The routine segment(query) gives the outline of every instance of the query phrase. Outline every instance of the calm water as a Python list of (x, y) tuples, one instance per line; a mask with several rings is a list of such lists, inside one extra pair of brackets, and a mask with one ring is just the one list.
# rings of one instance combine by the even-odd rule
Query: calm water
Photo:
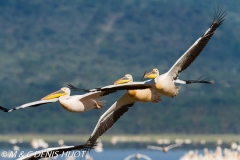
[[(146, 149), (104, 149), (104, 151), (99, 153), (92, 150), (90, 153), (90, 154), (94, 159), (95, 160), (122, 160), (129, 155), (135, 154), (138, 153), (146, 155), (152, 159), (153, 160), (179, 160), (184, 154), (188, 152), (188, 150), (186, 149), (175, 149), (171, 150), (167, 153), (165, 153), (158, 151)], [(31, 150), (29, 149), (23, 149), (25, 150), (18, 151), (17, 159), (19, 157), (19, 153), (22, 151), (26, 152)], [(61, 157), (58, 157), (57, 160), (64, 160), (65, 158), (65, 156)], [(5, 160), (6, 158), (4, 158), (1, 156), (0, 155), (0, 160)], [(17, 158), (7, 158), (7, 159), (11, 160)], [(1, 154), (4, 149), (1, 149), (0, 152)], [(79, 159), (81, 158), (77, 158), (75, 159)]]

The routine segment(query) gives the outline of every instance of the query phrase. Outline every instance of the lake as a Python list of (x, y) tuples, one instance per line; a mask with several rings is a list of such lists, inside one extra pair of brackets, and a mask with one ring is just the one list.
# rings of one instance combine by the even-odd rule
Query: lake
[[(177, 148), (169, 151), (170, 152), (165, 153), (158, 151), (147, 149), (133, 149), (129, 148), (125, 149), (122, 148), (118, 149), (111, 149), (107, 148), (109, 149), (104, 149), (103, 152), (95, 152), (93, 149), (90, 153), (91, 157), (93, 157), (94, 160), (124, 160), (127, 156), (138, 153), (146, 155), (152, 159), (153, 160), (179, 160), (183, 155), (189, 151), (189, 149), (181, 149)], [(29, 149), (24, 149), (19, 151), (18, 150), (16, 158), (8, 158), (6, 159), (12, 160), (10, 159), (15, 159), (19, 157), (20, 152), (24, 152), (27, 153), (28, 151), (32, 151)], [(59, 155), (60, 156), (56, 159), (58, 160), (62, 160), (66, 159), (66, 155), (61, 156)], [(0, 159), (1, 160), (5, 160), (6, 158), (3, 158), (1, 154)], [(2, 151), (6, 151), (8, 150), (1, 149), (0, 151), (2, 154)], [(76, 153), (77, 157), (82, 157), (77, 154)], [(75, 159), (79, 159), (81, 158), (77, 158)], [(14, 153), (16, 152), (14, 151), (13, 151)]]

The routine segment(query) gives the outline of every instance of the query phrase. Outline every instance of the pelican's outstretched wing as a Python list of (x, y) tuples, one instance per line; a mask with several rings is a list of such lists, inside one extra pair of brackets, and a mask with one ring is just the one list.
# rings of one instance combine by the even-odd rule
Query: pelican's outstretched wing
[(58, 101), (58, 98), (54, 98), (56, 99), (46, 100), (42, 100), (29, 103), (25, 104), (22, 105), (11, 109), (3, 108), (5, 107), (0, 106), (0, 110), (4, 112), (11, 112), (15, 110), (22, 109), (29, 107), (36, 107), (44, 104), (51, 103)]
[(129, 108), (133, 106), (135, 104), (133, 103), (129, 104), (127, 104), (116, 110), (112, 112), (106, 117), (102, 117), (98, 123), (92, 134), (88, 140), (86, 144), (90, 145), (94, 145), (99, 137), (103, 134), (114, 125), (114, 124), (123, 114), (129, 110)]
[(163, 147), (156, 146), (152, 146), (148, 145), (147, 147), (148, 149), (161, 150), (162, 152), (163, 148)]
[(176, 147), (183, 146), (180, 144), (174, 144), (167, 146), (169, 150)]
[[(124, 113), (128, 111), (128, 109), (134, 105), (135, 100), (130, 96), (126, 93), (105, 112), (100, 118), (93, 132), (88, 140), (85, 145), (71, 146), (64, 147), (50, 148), (45, 150), (39, 151), (36, 152), (26, 157), (24, 157), (17, 160), (33, 160), (43, 158), (38, 155), (40, 153), (45, 156), (51, 157), (58, 155), (65, 153), (68, 151), (75, 150), (81, 150), (86, 151), (84, 154), (89, 150), (95, 146), (96, 142), (97, 139), (110, 128), (111, 128), (114, 124)], [(52, 153), (52, 156), (48, 156), (48, 155)], [(38, 158), (35, 157), (39, 156), (38, 157)]]
[(125, 113), (129, 110), (129, 108), (133, 106), (135, 102), (135, 100), (127, 93), (125, 93), (122, 97), (111, 106), (100, 118), (98, 122), (95, 127), (95, 128), (90, 137), (86, 143), (88, 145), (94, 145), (99, 137), (103, 134), (114, 125), (115, 122)]
[[(152, 80), (146, 80), (148, 81), (138, 82), (131, 82), (122, 84), (112, 85), (105, 86), (100, 88), (96, 88), (88, 90), (86, 90), (84, 91), (90, 92), (101, 91), (105, 91), (109, 93), (112, 93), (117, 91), (118, 90), (125, 90), (138, 89), (142, 89), (151, 88), (154, 83), (154, 81)], [(71, 84), (68, 84), (68, 86), (71, 90), (76, 91), (81, 91), (82, 93), (83, 89), (79, 88), (76, 87)]]
[(176, 62), (167, 73), (167, 75), (171, 77), (174, 80), (176, 80), (181, 72), (191, 65), (191, 64), (195, 59), (201, 52), (207, 44), (210, 39), (213, 35), (215, 30), (220, 26), (225, 19), (226, 14), (226, 10), (223, 10), (223, 8), (218, 8), (215, 12), (215, 13), (214, 19), (209, 29), (192, 45)]
[(38, 151), (35, 152), (22, 157), (17, 159), (18, 160), (36, 160), (45, 158), (58, 156), (62, 154), (71, 155), (71, 154), (67, 152), (74, 150), (79, 150), (79, 151), (78, 155), (81, 156), (81, 155), (84, 156), (87, 150), (88, 150), (93, 146), (83, 145), (79, 145), (77, 146), (67, 146), (51, 148), (46, 149)]

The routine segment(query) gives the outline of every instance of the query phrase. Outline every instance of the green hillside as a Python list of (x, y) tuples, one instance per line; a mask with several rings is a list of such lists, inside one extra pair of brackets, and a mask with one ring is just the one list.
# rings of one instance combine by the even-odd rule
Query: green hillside
[[(219, 27), (206, 47), (201, 54), (187, 70), (181, 74), (180, 79), (196, 79), (202, 76), (216, 80), (214, 85), (195, 84), (182, 86), (180, 94), (175, 98), (162, 97), (163, 101), (157, 104), (143, 103), (138, 103), (126, 113), (108, 133), (199, 133), (240, 133), (240, 127), (238, 123), (240, 119), (240, 85), (239, 81), (240, 65), (239, 61), (240, 57), (240, 20), (239, 16), (240, 2), (236, 1), (198, 1), (184, 0), (180, 1), (152, 0), (121, 0), (111, 1), (91, 0), (87, 1), (81, 0), (66, 1), (62, 0), (36, 0), (32, 1), (24, 0), (16, 1), (0, 1), (0, 86), (1, 90), (0, 105), (10, 108), (29, 102), (37, 100), (52, 92), (58, 90), (69, 82), (79, 87), (88, 89), (103, 86), (110, 84), (127, 73), (133, 74), (134, 80), (140, 80), (144, 72), (156, 67), (164, 74), (175, 62), (208, 28), (213, 20), (214, 12), (214, 7), (223, 6), (228, 13), (223, 25)], [(92, 131), (100, 115), (125, 92), (119, 92), (105, 98), (108, 104), (101, 110), (94, 110), (81, 114), (68, 113), (57, 104), (50, 104), (36, 108), (31, 108), (6, 114), (0, 112), (0, 133), (4, 134), (11, 133), (62, 133), (87, 134)], [(76, 92), (72, 94), (80, 94)]]

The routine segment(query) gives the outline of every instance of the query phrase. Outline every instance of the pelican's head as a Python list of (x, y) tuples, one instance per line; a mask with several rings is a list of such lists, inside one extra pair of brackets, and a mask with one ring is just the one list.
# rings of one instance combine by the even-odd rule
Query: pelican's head
[(132, 82), (133, 80), (132, 75), (128, 74), (125, 75), (125, 76), (121, 78), (114, 82), (114, 85), (118, 84), (122, 84)]
[(145, 78), (153, 79), (157, 77), (158, 75), (159, 77), (159, 72), (157, 68), (154, 68), (152, 71), (145, 74), (144, 77)]
[(66, 87), (65, 87), (61, 88), (61, 89), (46, 96), (41, 99), (42, 100), (48, 100), (61, 97), (62, 96), (68, 95), (69, 97), (70, 93), (70, 89)]

